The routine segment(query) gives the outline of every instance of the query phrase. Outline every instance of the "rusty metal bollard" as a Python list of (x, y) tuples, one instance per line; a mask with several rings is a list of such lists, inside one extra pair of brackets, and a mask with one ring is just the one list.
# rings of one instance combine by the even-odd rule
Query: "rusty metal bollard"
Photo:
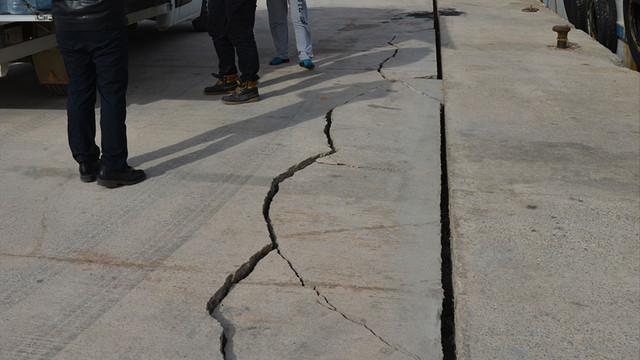
[(557, 40), (557, 48), (567, 48), (568, 44), (568, 33), (571, 29), (571, 27), (567, 25), (555, 25), (557, 26), (553, 26), (552, 30), (558, 33)]

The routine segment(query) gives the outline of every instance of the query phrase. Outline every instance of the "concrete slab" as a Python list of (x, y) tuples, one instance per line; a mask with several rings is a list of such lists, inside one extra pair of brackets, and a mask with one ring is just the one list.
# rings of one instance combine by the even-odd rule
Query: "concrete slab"
[[(541, 358), (634, 359), (640, 351), (640, 287), (639, 208), (640, 170), (640, 73), (620, 67), (618, 58), (584, 33), (573, 29), (568, 35), (573, 49), (557, 50), (554, 25), (567, 23), (536, 1), (503, 2), (488, 0), (473, 2), (441, 0), (438, 7), (451, 7), (465, 15), (441, 17), (442, 44), (446, 113), (446, 124), (456, 321), (457, 359), (537, 359)], [(541, 9), (534, 13), (521, 11), (531, 6)]]
[[(394, 80), (386, 79), (381, 70), (375, 87), (347, 101), (327, 114), (330, 127), (327, 132), (334, 151), (318, 153), (312, 162), (302, 164), (282, 178), (269, 209), (278, 255), (270, 252), (246, 279), (234, 286), (213, 314), (224, 326), (228, 337), (225, 353), (228, 358), (245, 358), (258, 351), (262, 359), (299, 358), (363, 358), (380, 359), (441, 357), (439, 317), (441, 300), (439, 249), (439, 183), (440, 179), (439, 150), (439, 116), (441, 85), (439, 81), (421, 81), (419, 92), (406, 84), (416, 78), (420, 65), (391, 56), (383, 63), (383, 69), (398, 75)], [(274, 283), (283, 271), (289, 273), (289, 281)], [(268, 320), (263, 323), (256, 322), (256, 317)]]
[[(80, 182), (66, 143), (65, 102), (37, 87), (30, 66), (16, 65), (0, 81), (0, 231), (0, 357), (39, 359), (221, 359), (340, 358), (365, 354), (370, 358), (427, 358), (439, 356), (439, 232), (437, 208), (439, 199), (438, 126), (441, 85), (426, 80), (435, 74), (435, 33), (432, 20), (409, 16), (410, 12), (430, 10), (431, 5), (421, 1), (344, 3), (326, 0), (311, 4), (316, 68), (312, 72), (295, 65), (276, 68), (265, 65), (273, 52), (264, 4), (258, 5), (256, 33), (264, 66), (261, 71), (261, 102), (240, 106), (224, 106), (217, 97), (202, 96), (202, 89), (212, 83), (216, 62), (210, 38), (185, 24), (161, 33), (145, 22), (130, 36), (132, 45), (128, 115), (130, 165), (145, 169), (149, 178), (139, 185), (111, 190)], [(272, 251), (251, 274), (234, 288), (210, 316), (206, 304), (234, 274), (272, 243), (263, 208), (273, 190), (273, 181), (297, 163), (332, 151), (325, 130), (329, 118), (342, 149), (328, 162), (347, 161), (363, 168), (327, 165), (306, 169), (285, 184), (270, 214), (276, 233), (310, 232), (308, 224), (295, 224), (294, 219), (325, 225), (329, 234), (337, 228), (314, 218), (336, 209), (325, 196), (337, 185), (330, 175), (340, 167), (346, 174), (335, 194), (350, 193), (360, 202), (355, 215), (343, 210), (340, 228), (359, 226), (359, 238), (383, 238), (373, 247), (346, 246), (353, 253), (345, 264), (352, 272), (305, 272), (323, 293), (301, 285), (284, 260)], [(287, 246), (293, 261), (320, 268), (319, 260), (329, 261), (340, 236), (331, 236), (335, 247), (313, 255), (300, 243)], [(318, 204), (318, 214), (297, 207)], [(369, 214), (384, 203), (385, 212)], [(368, 255), (349, 265), (363, 251)], [(392, 179), (389, 169), (399, 169)]]
[[(232, 342), (226, 346), (238, 358), (245, 358), (254, 346), (264, 359), (291, 358), (369, 358), (373, 359), (406, 358), (420, 359), (441, 357), (440, 328), (439, 314), (442, 302), (440, 260), (439, 157), (429, 155), (439, 151), (439, 100), (425, 101), (424, 96), (396, 83), (392, 88), (404, 96), (392, 101), (378, 97), (375, 91), (362, 97), (360, 102), (366, 104), (376, 103), (376, 121), (367, 115), (369, 106), (350, 102), (332, 113), (331, 134), (337, 152), (321, 158), (283, 181), (271, 205), (270, 211), (280, 257), (275, 270), (267, 266), (233, 288), (221, 306), (219, 317), (229, 322), (227, 332), (233, 334)], [(296, 316), (292, 324), (287, 317), (279, 316), (263, 325), (256, 322), (254, 309), (258, 298), (265, 302), (260, 311), (277, 312), (280, 306)], [(275, 276), (267, 274), (284, 271), (287, 267), (293, 276), (286, 284), (271, 284)], [(415, 111), (428, 116), (411, 116)], [(401, 143), (405, 151), (398, 148)]]

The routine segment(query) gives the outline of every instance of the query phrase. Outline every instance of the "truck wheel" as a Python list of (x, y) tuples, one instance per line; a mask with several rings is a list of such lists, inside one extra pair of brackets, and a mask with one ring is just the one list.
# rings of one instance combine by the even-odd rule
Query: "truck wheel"
[(617, 16), (615, 0), (589, 0), (587, 9), (588, 29), (591, 36), (611, 51), (615, 53), (617, 49), (617, 39), (616, 26)]
[(588, 31), (587, 18), (587, 9), (586, 0), (564, 0), (564, 4), (568, 19), (575, 27), (577, 29), (585, 31)]
[(629, 49), (633, 59), (638, 67), (640, 67), (640, 0), (623, 0), (624, 25), (626, 38)]
[(67, 96), (68, 92), (68, 85), (66, 84), (44, 84), (45, 88), (50, 92), (56, 95), (63, 96)]
[(202, 3), (200, 16), (196, 19), (192, 21), (192, 24), (195, 30), (199, 32), (204, 32), (208, 30), (207, 21), (208, 23), (208, 9), (207, 0), (203, 0)]

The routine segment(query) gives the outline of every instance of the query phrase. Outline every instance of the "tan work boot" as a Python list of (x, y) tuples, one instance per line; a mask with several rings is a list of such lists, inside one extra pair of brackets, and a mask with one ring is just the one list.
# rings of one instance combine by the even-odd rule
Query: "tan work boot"
[(220, 75), (213, 73), (212, 75), (218, 79), (216, 84), (212, 86), (204, 88), (204, 95), (212, 95), (227, 94), (231, 93), (236, 89), (237, 85), (237, 74)]
[(237, 104), (241, 104), (259, 101), (258, 85), (258, 81), (247, 81), (245, 82), (238, 82), (238, 86), (236, 87), (234, 92), (230, 95), (223, 97), (222, 100), (223, 103), (232, 105)]

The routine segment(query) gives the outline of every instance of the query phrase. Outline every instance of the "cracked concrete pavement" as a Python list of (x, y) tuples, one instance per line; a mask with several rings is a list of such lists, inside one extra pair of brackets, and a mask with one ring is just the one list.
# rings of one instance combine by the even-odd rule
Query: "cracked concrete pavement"
[[(150, 177), (139, 185), (110, 190), (81, 182), (67, 146), (65, 100), (39, 87), (30, 65), (14, 65), (0, 84), (0, 359), (440, 359), (452, 348), (441, 345), (441, 156), (445, 156), (448, 213), (450, 222), (455, 321), (455, 343), (457, 359), (632, 359), (640, 352), (639, 269), (638, 253), (640, 74), (617, 66), (614, 56), (582, 32), (570, 31), (571, 50), (555, 50), (556, 36), (551, 27), (565, 22), (535, 0), (437, 1), (447, 15), (440, 17), (443, 81), (437, 80), (436, 40), (430, 0), (364, 0), (351, 4), (330, 0), (315, 0), (310, 7), (317, 67), (312, 72), (293, 64), (275, 67), (266, 65), (273, 53), (264, 4), (258, 3), (256, 33), (262, 64), (259, 103), (228, 107), (201, 92), (212, 83), (216, 63), (210, 38), (185, 24), (161, 33), (145, 22), (130, 34), (132, 44), (128, 118), (131, 165), (145, 169)], [(440, 114), (444, 102), (446, 141), (441, 149)], [(533, 5), (539, 12), (522, 12)]]
[(214, 81), (215, 59), (210, 39), (185, 24), (161, 33), (145, 22), (132, 32), (128, 121), (131, 166), (145, 169), (149, 178), (139, 185), (111, 190), (80, 182), (65, 139), (65, 101), (39, 88), (29, 65), (15, 65), (0, 82), (1, 138), (0, 341), (1, 359), (428, 359), (441, 357), (439, 316), (442, 302), (440, 263), (440, 108), (443, 88), (436, 76), (435, 34), (432, 19), (410, 15), (432, 10), (430, 2), (368, 0), (349, 5), (330, 0), (310, 3), (316, 67), (312, 72), (294, 65), (275, 67), (266, 65), (273, 52), (264, 4), (258, 5), (256, 31), (262, 63), (260, 103), (225, 107), (216, 96), (202, 96), (202, 89)]

